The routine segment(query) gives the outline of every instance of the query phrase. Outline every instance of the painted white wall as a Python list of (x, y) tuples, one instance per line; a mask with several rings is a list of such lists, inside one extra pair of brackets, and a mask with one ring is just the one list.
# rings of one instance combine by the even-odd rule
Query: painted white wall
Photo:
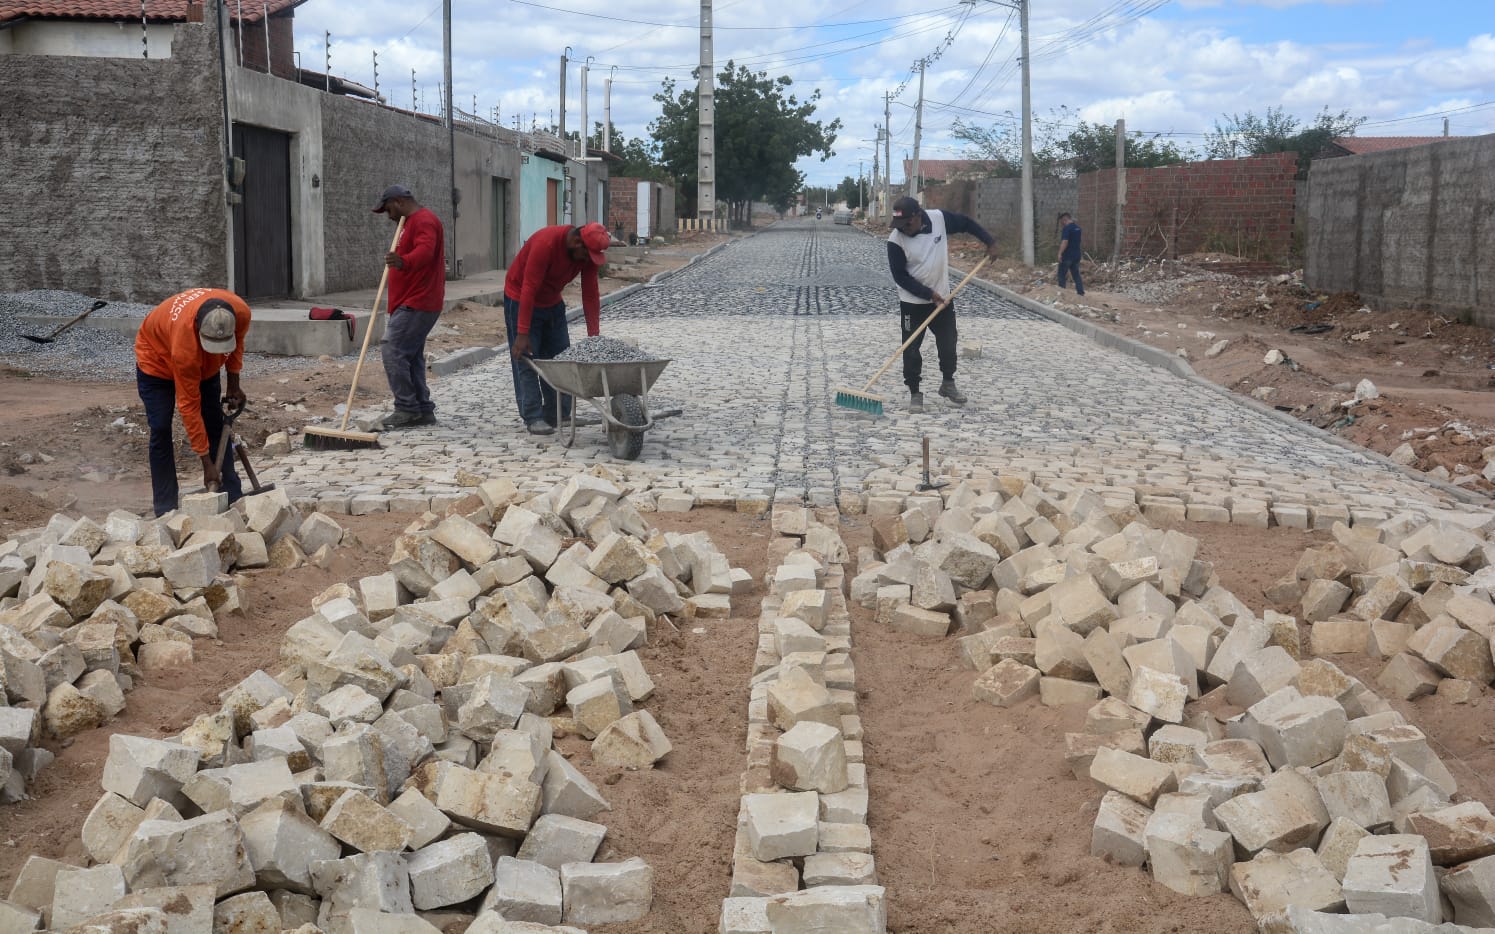
[[(0, 39), (0, 54), (27, 54), (82, 57), (142, 58), (141, 25), (137, 22), (131, 23), (57, 21), (27, 21), (0, 32), (0, 36), (8, 37), (8, 49), (5, 39)], [(170, 59), (174, 28), (173, 24), (150, 24), (146, 31), (150, 59)]]

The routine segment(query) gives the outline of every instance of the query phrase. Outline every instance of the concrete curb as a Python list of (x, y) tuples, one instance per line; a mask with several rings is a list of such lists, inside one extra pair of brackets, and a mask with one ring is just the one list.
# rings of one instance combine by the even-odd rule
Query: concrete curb
[(1003, 299), (1084, 336), (1101, 345), (1118, 351), (1153, 366), (1167, 370), (1180, 378), (1223, 396), (1232, 402), (1312, 435), (1344, 450), (1362, 455), (1413, 480), (1431, 487), (1465, 504), (1490, 508), (1490, 498), (1435, 479), (1318, 427), (1199, 376), (1189, 363), (1182, 358), (1128, 337), (1118, 335), (1099, 326), (1031, 299), (997, 284), (978, 278), (972, 282)]
[[(491, 347), (472, 347), (456, 350), (428, 364), (429, 372), (441, 376), (445, 376), (482, 363), (507, 352), (508, 342)], [(599, 298), (600, 307), (605, 307), (679, 272), (737, 241), (730, 240), (713, 246), (704, 252), (693, 256), (681, 267), (656, 274), (646, 283), (633, 283)], [(579, 321), (585, 316), (584, 308), (576, 307), (567, 311), (567, 323)]]

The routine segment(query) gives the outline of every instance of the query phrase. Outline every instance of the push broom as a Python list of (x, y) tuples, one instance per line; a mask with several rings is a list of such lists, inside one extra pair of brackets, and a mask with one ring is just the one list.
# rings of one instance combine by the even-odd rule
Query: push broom
[(870, 389), (886, 372), (905, 350), (953, 300), (966, 285), (988, 263), (989, 257), (983, 257), (979, 263), (966, 275), (944, 300), (888, 359), (860, 391), (842, 387), (837, 389), (835, 397), (836, 405), (878, 415), (884, 412), (885, 397), (871, 393)]
[[(379, 447), (378, 433), (347, 430), (361, 373), (376, 321), (380, 303), (384, 296), (390, 268), (387, 264), (382, 274), (369, 319), (366, 325), (364, 337), (340, 427), (336, 429), (310, 425), (303, 430), (303, 442), (306, 447), (321, 450), (349, 450)], [(398, 245), (405, 221), (403, 216), (398, 222), (389, 250), (394, 251)]]

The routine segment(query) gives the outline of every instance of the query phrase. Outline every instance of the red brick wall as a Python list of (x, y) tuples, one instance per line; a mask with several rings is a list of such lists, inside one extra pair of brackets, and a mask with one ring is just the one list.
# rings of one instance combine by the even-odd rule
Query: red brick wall
[[(1211, 248), (1264, 259), (1285, 259), (1292, 247), (1297, 155), (1291, 152), (1234, 160), (1214, 160), (1150, 169), (1128, 169), (1122, 252), (1128, 256), (1176, 256)], [(1116, 170), (1108, 169), (1079, 176), (1079, 222), (1086, 233), (1087, 251), (1099, 256), (1109, 256), (1114, 235)]]
[(609, 181), (608, 211), (606, 223), (607, 229), (620, 239), (626, 242), (629, 233), (637, 233), (637, 208), (638, 178), (612, 177)]
[[(270, 53), (273, 59), (273, 73), (277, 76), (293, 80), (296, 76), (294, 53), (294, 28), (293, 15), (290, 11), (269, 16)], [(266, 71), (265, 20), (261, 19), (243, 24), (243, 67), (262, 72)], [(245, 3), (246, 17), (250, 8), (258, 5), (258, 0), (250, 0)], [(230, 39), (237, 44), (237, 35), (231, 35)]]

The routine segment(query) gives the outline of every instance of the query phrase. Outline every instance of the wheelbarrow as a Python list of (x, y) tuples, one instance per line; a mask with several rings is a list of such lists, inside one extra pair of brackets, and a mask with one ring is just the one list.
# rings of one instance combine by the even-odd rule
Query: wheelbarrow
[(644, 433), (654, 425), (656, 420), (649, 410), (648, 391), (671, 360), (667, 359), (625, 362), (591, 362), (523, 357), (542, 380), (557, 391), (557, 425), (564, 429), (562, 443), (569, 448), (575, 443), (577, 423), (575, 401), (568, 418), (562, 421), (563, 395), (586, 401), (596, 408), (605, 425), (609, 450), (612, 455), (623, 460), (636, 460), (642, 449)]

